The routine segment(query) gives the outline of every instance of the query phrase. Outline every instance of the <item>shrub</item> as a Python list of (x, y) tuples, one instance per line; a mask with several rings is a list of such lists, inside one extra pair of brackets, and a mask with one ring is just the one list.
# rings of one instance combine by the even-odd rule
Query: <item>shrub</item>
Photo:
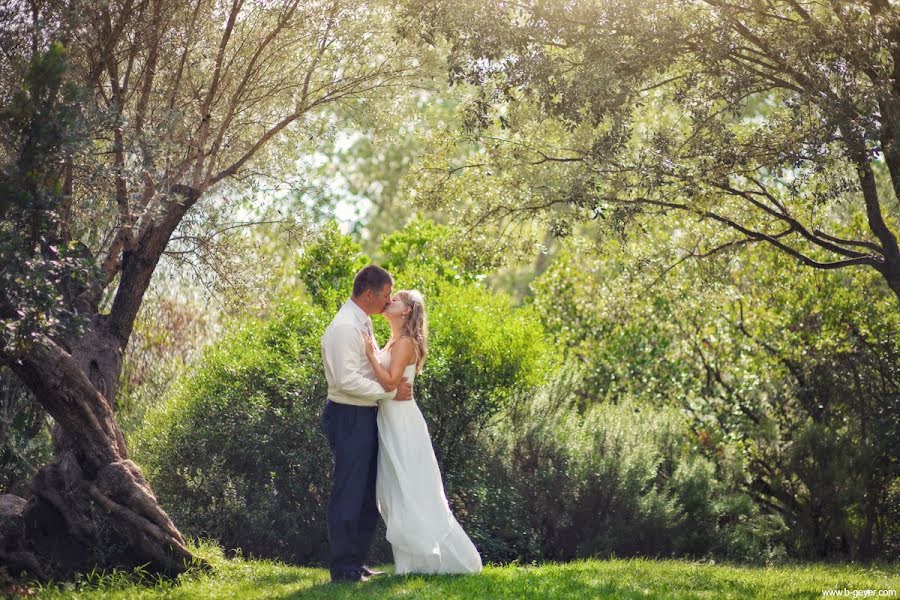
[(324, 507), (328, 499), (330, 454), (319, 429), (319, 417), (326, 391), (318, 342), (328, 318), (320, 309), (297, 301), (281, 303), (269, 320), (247, 320), (205, 353), (194, 373), (178, 382), (168, 400), (149, 412), (144, 425), (133, 437), (134, 450), (162, 504), (186, 534), (218, 538), (225, 546), (260, 556), (276, 556), (299, 562), (315, 561), (325, 554)]
[[(385, 265), (395, 274), (395, 288), (418, 288), (424, 293), (431, 326), (429, 358), (415, 385), (415, 395), (426, 418), (453, 511), (486, 559), (499, 562), (618, 555), (713, 556), (764, 562), (779, 556), (786, 526), (779, 517), (763, 515), (742, 487), (747, 469), (741, 462), (743, 454), (723, 443), (720, 455), (710, 458), (691, 422), (676, 406), (657, 407), (623, 392), (616, 400), (584, 405), (585, 380), (559, 368), (555, 342), (547, 335), (533, 306), (515, 306), (509, 297), (489, 291), (449, 256), (429, 245), (443, 235), (439, 226), (416, 226), (385, 239)], [(331, 456), (318, 422), (326, 391), (320, 356), (320, 336), (337, 307), (347, 298), (355, 269), (370, 260), (333, 227), (327, 228), (301, 261), (306, 293), (279, 303), (271, 317), (237, 323), (223, 340), (208, 350), (194, 372), (178, 381), (171, 396), (152, 411), (134, 441), (138, 458), (164, 505), (187, 534), (218, 538), (225, 547), (305, 564), (327, 559), (325, 512), (330, 487)], [(386, 322), (374, 319), (380, 341), (386, 339)], [(391, 557), (382, 538), (374, 558)], [(414, 261), (400, 255), (409, 251), (426, 257)], [(437, 251), (441, 260), (426, 258)]]
[[(283, 301), (270, 319), (247, 319), (206, 352), (195, 371), (175, 384), (171, 397), (148, 414), (145, 426), (134, 436), (135, 454), (163, 504), (186, 534), (218, 538), (226, 548), (240, 548), (246, 553), (308, 563), (327, 559), (325, 511), (330, 490), (331, 455), (319, 427), (319, 416), (327, 395), (320, 355), (320, 337), (340, 303), (346, 300), (355, 270), (368, 262), (357, 246), (332, 228), (325, 228), (317, 243), (306, 250), (303, 265), (306, 296)], [(423, 262), (416, 271), (394, 272), (399, 287), (418, 287), (425, 292), (431, 327), (429, 358), (414, 390), (429, 427), (450, 499), (460, 521), (468, 528), (472, 467), (486, 458), (477, 442), (479, 433), (505, 408), (515, 392), (539, 383), (547, 355), (543, 331), (529, 308), (515, 308), (507, 296), (493, 294), (470, 279), (449, 279)], [(385, 341), (385, 322), (376, 318), (376, 327)]]
[[(784, 524), (758, 513), (748, 496), (741, 491), (733, 475), (741, 472), (738, 464), (730, 472), (721, 470), (691, 445), (687, 421), (676, 409), (652, 407), (632, 399), (596, 405), (580, 415), (571, 384), (559, 379), (538, 394), (521, 398), (507, 420), (495, 429), (490, 442), (503, 467), (488, 469), (482, 488), (507, 489), (516, 513), (526, 520), (515, 524), (511, 531), (530, 532), (540, 543), (540, 556), (564, 561), (579, 557), (618, 555), (722, 556), (739, 560), (759, 561), (780, 556), (778, 533), (783, 533)], [(506, 550), (511, 555), (534, 555), (526, 535), (506, 536), (512, 546)]]
[[(663, 263), (681, 266), (656, 272), (639, 264), (629, 266), (614, 252), (598, 253), (572, 243), (534, 283), (535, 303), (547, 329), (556, 332), (569, 358), (585, 366), (579, 400), (584, 407), (631, 396), (656, 405), (680, 406), (691, 419), (692, 439), (719, 471), (729, 466), (720, 463), (719, 453), (740, 455), (743, 477), (734, 477), (751, 496), (758, 512), (772, 515), (768, 520), (759, 517), (747, 531), (780, 531), (783, 522), (789, 531), (780, 537), (793, 557), (805, 559), (840, 557), (852, 559), (894, 558), (900, 546), (894, 488), (900, 476), (900, 419), (900, 317), (896, 299), (878, 274), (846, 270), (831, 272), (807, 269), (783, 253), (761, 246), (696, 262), (682, 262), (662, 251)], [(756, 557), (767, 551), (734, 541)], [(604, 242), (606, 251), (616, 247)]]

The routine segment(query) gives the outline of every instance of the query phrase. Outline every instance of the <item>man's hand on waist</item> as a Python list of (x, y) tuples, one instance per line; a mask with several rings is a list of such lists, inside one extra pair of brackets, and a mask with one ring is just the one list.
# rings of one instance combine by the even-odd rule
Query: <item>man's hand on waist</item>
[(411, 400), (412, 396), (412, 387), (407, 378), (404, 377), (400, 382), (397, 387), (397, 392), (393, 400), (400, 401), (406, 401)]

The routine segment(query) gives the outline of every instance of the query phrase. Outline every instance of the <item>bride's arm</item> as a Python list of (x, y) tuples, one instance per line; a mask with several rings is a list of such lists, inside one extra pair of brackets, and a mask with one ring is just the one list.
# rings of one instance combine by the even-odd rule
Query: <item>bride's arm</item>
[(382, 365), (375, 354), (375, 349), (371, 339), (364, 331), (363, 334), (366, 344), (366, 354), (378, 381), (387, 392), (393, 391), (403, 379), (403, 373), (407, 365), (411, 363), (414, 358), (415, 349), (412, 340), (404, 337), (394, 342), (391, 348), (391, 366), (389, 371)]

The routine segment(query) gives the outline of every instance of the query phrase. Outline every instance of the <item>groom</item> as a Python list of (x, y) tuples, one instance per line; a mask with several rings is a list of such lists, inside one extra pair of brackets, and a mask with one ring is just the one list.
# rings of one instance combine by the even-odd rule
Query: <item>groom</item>
[(367, 265), (356, 274), (351, 298), (341, 307), (322, 337), (322, 354), (328, 388), (327, 401), (322, 414), (322, 427), (334, 456), (333, 487), (327, 511), (327, 526), (330, 550), (330, 571), (332, 581), (364, 581), (370, 576), (382, 573), (369, 570), (363, 563), (371, 543), (379, 516), (375, 496), (378, 443), (376, 419), (379, 400), (410, 400), (411, 387), (405, 378), (394, 392), (385, 392), (377, 381), (366, 355), (361, 331), (367, 332), (374, 340), (370, 315), (382, 313), (391, 301), (393, 278), (387, 271), (376, 265)]

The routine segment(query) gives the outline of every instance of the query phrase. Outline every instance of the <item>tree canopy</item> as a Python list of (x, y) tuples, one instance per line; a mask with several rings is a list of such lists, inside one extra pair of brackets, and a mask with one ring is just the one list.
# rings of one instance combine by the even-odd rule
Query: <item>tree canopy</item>
[(449, 43), (448, 67), (452, 81), (476, 85), (479, 93), (469, 108), (468, 132), (455, 137), (483, 145), (463, 162), (437, 152), (421, 173), (431, 175), (418, 185), (432, 204), (463, 187), (478, 198), (469, 214), (470, 221), (548, 218), (555, 233), (565, 235), (576, 224), (598, 219), (614, 227), (679, 211), (711, 226), (693, 254), (704, 255), (750, 243), (766, 243), (812, 267), (823, 269), (863, 266), (876, 270), (900, 298), (900, 251), (897, 243), (900, 179), (900, 7), (883, 1), (819, 2), (734, 0), (624, 2), (605, 0), (497, 2), (405, 2), (404, 31), (424, 44)]

